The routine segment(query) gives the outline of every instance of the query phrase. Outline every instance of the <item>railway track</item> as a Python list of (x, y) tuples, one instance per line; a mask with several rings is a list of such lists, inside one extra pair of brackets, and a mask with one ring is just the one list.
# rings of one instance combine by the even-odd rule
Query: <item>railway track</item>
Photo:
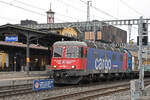
[[(128, 91), (130, 89), (130, 85), (128, 82), (127, 84), (112, 86), (103, 88), (99, 88), (85, 91), (78, 92), (66, 94), (57, 96), (54, 96), (49, 98), (43, 99), (46, 100), (91, 100), (99, 97), (106, 96), (116, 93), (122, 92), (124, 91)], [(146, 81), (148, 82), (145, 82), (145, 86), (146, 85), (150, 84), (150, 81)]]
[(4, 97), (9, 96), (23, 94), (33, 92), (32, 89), (32, 84), (25, 84), (21, 85), (9, 86), (0, 87), (0, 97)]
[[(19, 95), (24, 94), (31, 93), (35, 92), (33, 90), (32, 84), (24, 84), (20, 85), (16, 85), (6, 86), (0, 87), (0, 98), (10, 96)], [(69, 86), (61, 87), (63, 86), (58, 86), (53, 88), (55, 89), (53, 90), (58, 90), (71, 88), (74, 86)], [(44, 91), (49, 91), (47, 90), (46, 90)]]
[(13, 89), (25, 87), (31, 87), (33, 85), (31, 84), (24, 84), (20, 85), (15, 85), (5, 86), (1, 86), (0, 88), (0, 92), (3, 90)]
[(32, 88), (24, 88), (20, 89), (16, 89), (3, 91), (0, 92), (0, 97), (13, 96), (11, 95), (15, 96), (13, 95), (19, 95), (33, 92)]
[[(32, 89), (32, 84), (23, 84), (21, 85), (16, 85), (6, 86), (0, 87), (0, 98), (5, 97), (17, 95), (25, 94), (29, 93), (33, 93), (34, 91)], [(58, 86), (58, 85), (54, 87), (53, 91), (58, 90), (56, 91), (63, 90), (66, 92), (68, 92), (72, 89), (81, 88), (86, 88), (87, 87), (99, 85), (100, 83), (94, 83), (92, 84), (87, 84), (75, 85), (71, 86), (73, 85), (69, 86)], [(105, 83), (102, 83), (100, 84), (104, 84)], [(107, 84), (106, 82), (105, 85), (106, 84)]]
[[(72, 100), (87, 100), (91, 98), (103, 96), (110, 95), (117, 92), (125, 91), (129, 90), (129, 86), (130, 86), (129, 82), (124, 81), (120, 81), (123, 83), (117, 82), (114, 86), (114, 82), (105, 82), (101, 84), (99, 83), (90, 84), (84, 85), (66, 86), (55, 86), (54, 89), (50, 90), (46, 90), (40, 91), (38, 93), (47, 94), (45, 93), (50, 94), (48, 93), (52, 94), (48, 96), (43, 95), (44, 100), (64, 100), (62, 99), (68, 100), (74, 99)], [(0, 98), (3, 98), (11, 96), (15, 96), (25, 94), (25, 95), (28, 94), (36, 93), (32, 89), (32, 84), (26, 84), (22, 85), (14, 86), (4, 87), (0, 87)], [(145, 80), (145, 84), (146, 84), (150, 83), (150, 82), (148, 79), (147, 82)], [(97, 88), (100, 87), (102, 88)], [(56, 93), (59, 92), (61, 93)], [(121, 85), (118, 85), (119, 84)], [(103, 87), (104, 86), (106, 87)], [(55, 93), (57, 94), (54, 94)]]

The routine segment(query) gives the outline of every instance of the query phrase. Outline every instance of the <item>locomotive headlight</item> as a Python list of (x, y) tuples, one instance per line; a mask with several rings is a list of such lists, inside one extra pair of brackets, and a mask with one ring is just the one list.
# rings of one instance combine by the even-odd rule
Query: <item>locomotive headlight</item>
[(56, 65), (54, 65), (53, 68), (56, 68)]
[(73, 69), (76, 67), (73, 65), (72, 68)]

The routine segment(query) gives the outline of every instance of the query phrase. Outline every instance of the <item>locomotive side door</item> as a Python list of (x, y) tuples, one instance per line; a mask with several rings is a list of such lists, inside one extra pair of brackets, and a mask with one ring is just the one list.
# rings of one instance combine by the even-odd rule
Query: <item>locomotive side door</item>
[(83, 47), (83, 51), (82, 64), (82, 69), (85, 69), (86, 68), (87, 60), (87, 54), (88, 50), (87, 47)]

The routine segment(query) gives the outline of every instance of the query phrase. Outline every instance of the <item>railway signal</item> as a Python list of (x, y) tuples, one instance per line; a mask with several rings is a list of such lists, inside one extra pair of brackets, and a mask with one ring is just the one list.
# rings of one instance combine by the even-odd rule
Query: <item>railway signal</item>
[[(142, 37), (142, 45), (148, 45), (148, 24), (147, 23), (143, 23), (142, 21), (141, 26), (141, 31), (142, 35), (141, 33)], [(139, 36), (137, 36), (137, 45), (139, 45)]]
[(146, 23), (142, 23), (142, 36), (143, 34), (142, 41), (143, 46), (144, 45), (148, 45), (148, 24)]

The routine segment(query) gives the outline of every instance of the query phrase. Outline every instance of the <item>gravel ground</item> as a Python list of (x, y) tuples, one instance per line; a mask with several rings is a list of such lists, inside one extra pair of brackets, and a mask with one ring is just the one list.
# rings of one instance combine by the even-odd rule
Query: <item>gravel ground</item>
[[(60, 89), (56, 90), (56, 89), (49, 90), (36, 92), (23, 95), (8, 97), (4, 98), (0, 98), (0, 100), (42, 100), (42, 98), (52, 97), (54, 96), (58, 96), (60, 95), (73, 93), (77, 92), (86, 91), (86, 90), (99, 88), (102, 87), (100, 88), (104, 87), (111, 86), (116, 84), (103, 84), (104, 85), (99, 85), (83, 87), (73, 87), (64, 89)], [(129, 92), (125, 93), (126, 92), (118, 94), (117, 94), (110, 96), (108, 96), (96, 99), (94, 100), (129, 100)], [(121, 84), (120, 83), (116, 83), (117, 86), (117, 84)], [(123, 81), (122, 85), (124, 83)]]
[[(42, 100), (42, 98), (45, 94), (46, 97), (45, 93), (40, 94), (42, 93), (33, 93), (31, 94), (24, 95), (18, 96), (16, 96), (5, 98), (2, 99), (2, 97), (0, 100)], [(129, 91), (127, 91), (125, 92), (115, 93), (115, 94), (108, 96), (98, 98), (94, 99), (91, 100), (130, 100), (130, 96)]]
[(116, 93), (112, 95), (107, 96), (94, 99), (92, 100), (130, 100), (130, 91), (126, 91), (124, 92)]

